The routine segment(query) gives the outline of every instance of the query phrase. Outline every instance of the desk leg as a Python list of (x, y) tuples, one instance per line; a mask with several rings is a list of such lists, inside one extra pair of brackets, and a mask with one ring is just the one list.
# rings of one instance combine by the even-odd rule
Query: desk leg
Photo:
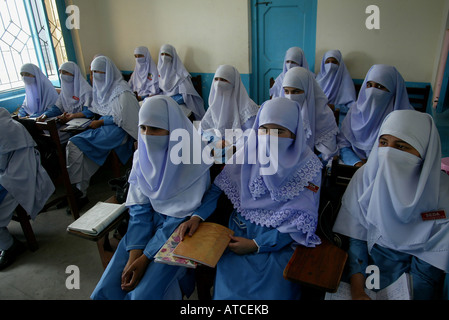
[(108, 232), (105, 236), (97, 241), (97, 245), (99, 252), (100, 257), (103, 267), (106, 268), (114, 253), (111, 249), (111, 246), (109, 242), (109, 234)]

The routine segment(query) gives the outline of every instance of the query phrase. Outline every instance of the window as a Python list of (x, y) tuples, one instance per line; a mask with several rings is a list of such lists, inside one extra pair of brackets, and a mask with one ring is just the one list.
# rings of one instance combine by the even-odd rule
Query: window
[(55, 85), (59, 86), (58, 66), (67, 60), (66, 46), (63, 36), (56, 3), (57, 0), (0, 0), (0, 93), (24, 88), (23, 82), (20, 73), (21, 66), (26, 63), (32, 63), (37, 65)]

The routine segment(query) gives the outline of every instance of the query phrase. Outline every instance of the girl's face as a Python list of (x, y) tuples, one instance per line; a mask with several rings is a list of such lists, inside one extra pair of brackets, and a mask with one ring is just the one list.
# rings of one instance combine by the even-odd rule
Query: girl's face
[(303, 94), (304, 92), (305, 91), (298, 88), (290, 87), (284, 87), (284, 92), (286, 95), (297, 94)]
[(379, 137), (379, 148), (384, 147), (389, 147), (397, 149), (402, 151), (407, 152), (421, 158), (421, 156), (419, 152), (412, 146), (406, 142), (394, 136), (386, 134)]
[(73, 74), (69, 72), (64, 70), (60, 70), (60, 74), (62, 75), (75, 76)]
[(225, 82), (230, 83), (229, 81), (223, 78), (219, 77), (215, 77), (214, 80), (215, 81), (221, 81)]
[(27, 72), (22, 72), (20, 73), (22, 77), (30, 77), (34, 78), (36, 77), (32, 74)]
[(366, 87), (369, 88), (376, 88), (383, 91), (389, 92), (389, 91), (386, 87), (379, 83), (372, 81), (368, 81)]
[(332, 63), (338, 65), (339, 65), (339, 63), (337, 59), (333, 57), (330, 57), (325, 60), (325, 64)]
[(161, 128), (154, 127), (143, 125), (140, 126), (140, 131), (142, 135), (164, 136), (165, 136), (169, 135), (169, 131)]
[(281, 138), (287, 138), (296, 139), (295, 134), (294, 134), (288, 129), (282, 126), (275, 124), (265, 124), (260, 126), (258, 131), (258, 135), (269, 135), (273, 133), (276, 134), (277, 132), (277, 136)]

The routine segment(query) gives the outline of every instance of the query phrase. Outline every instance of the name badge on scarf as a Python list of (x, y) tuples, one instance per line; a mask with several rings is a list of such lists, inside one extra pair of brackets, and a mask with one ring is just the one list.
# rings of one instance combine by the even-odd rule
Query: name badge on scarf
[(72, 97), (73, 99), (77, 101), (81, 100), (78, 98), (80, 97), (73, 96)]
[(310, 190), (315, 193), (317, 193), (320, 188), (314, 184), (310, 182), (309, 181), (309, 185), (306, 188)]
[(425, 212), (421, 213), (422, 219), (424, 221), (434, 220), (445, 219), (446, 217), (445, 211), (443, 210), (439, 210), (435, 211)]

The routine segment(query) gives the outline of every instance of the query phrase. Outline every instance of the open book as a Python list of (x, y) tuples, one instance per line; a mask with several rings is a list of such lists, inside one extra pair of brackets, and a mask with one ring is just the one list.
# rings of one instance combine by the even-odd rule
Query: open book
[[(398, 279), (387, 287), (376, 292), (365, 288), (365, 291), (369, 297), (373, 300), (413, 300), (413, 293), (412, 280), (410, 274), (404, 272)], [(351, 292), (350, 284), (341, 281), (337, 293), (326, 293), (325, 300), (352, 300)]]
[(66, 123), (67, 127), (66, 127), (60, 131), (82, 130), (85, 129), (92, 121), (91, 119), (85, 118), (74, 118)]
[[(218, 224), (209, 222), (202, 222), (192, 237), (186, 235), (181, 243), (177, 234), (171, 236), (166, 243), (156, 255), (155, 261), (163, 263), (167, 263), (191, 267), (192, 262), (208, 266), (214, 268), (227, 247), (230, 241), (229, 235), (233, 235), (235, 233), (228, 228)], [(184, 259), (188, 261), (186, 266), (186, 261), (182, 260), (176, 260), (180, 258)], [(161, 255), (165, 257), (161, 259)], [(156, 257), (160, 258), (156, 261)], [(167, 249), (171, 247), (173, 249)]]
[(97, 235), (106, 227), (126, 210), (125, 204), (108, 203), (104, 202), (99, 202), (90, 209), (79, 218), (68, 226), (67, 230), (78, 231), (90, 235)]

